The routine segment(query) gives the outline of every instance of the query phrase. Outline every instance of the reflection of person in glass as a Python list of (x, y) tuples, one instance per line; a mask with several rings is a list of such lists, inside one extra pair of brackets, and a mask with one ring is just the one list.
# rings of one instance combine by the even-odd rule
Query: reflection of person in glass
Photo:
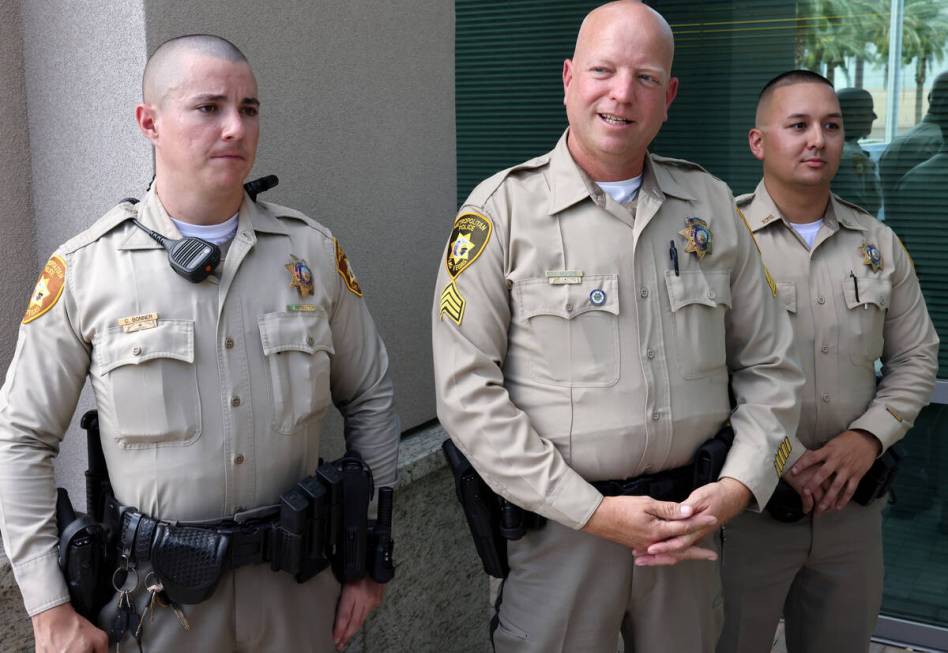
[(837, 95), (842, 112), (845, 135), (843, 149), (838, 172), (832, 183), (832, 191), (844, 199), (858, 205), (870, 213), (875, 214), (881, 205), (881, 192), (877, 168), (867, 152), (860, 147), (858, 140), (869, 135), (873, 122), (877, 117), (874, 110), (872, 97), (868, 91), (858, 88), (846, 88), (838, 91)]
[[(936, 329), (943, 342), (948, 339), (948, 287), (945, 283), (945, 255), (948, 250), (948, 239), (944, 226), (948, 196), (948, 74), (943, 73), (938, 79), (930, 95), (930, 106), (926, 119), (945, 135), (944, 143), (932, 157), (916, 166), (904, 175), (896, 186), (892, 206), (886, 208), (887, 222), (899, 235), (911, 251), (926, 301), (931, 310)], [(907, 449), (908, 458), (917, 460), (907, 474), (897, 479), (896, 491), (899, 501), (894, 507), (894, 515), (908, 516), (929, 508), (934, 493), (945, 493), (940, 478), (948, 468), (948, 448), (942, 442), (948, 416), (948, 408), (933, 408), (927, 411), (926, 424), (920, 424)], [(943, 347), (939, 356), (939, 377), (948, 377), (948, 347)], [(948, 495), (942, 499), (940, 526), (943, 532), (948, 532)]]
[(948, 70), (938, 75), (928, 96), (929, 110), (921, 122), (905, 134), (893, 140), (882, 154), (879, 164), (879, 171), (884, 201), (887, 213), (894, 200), (897, 184), (906, 173), (914, 167), (934, 155), (941, 147), (943, 141), (942, 130), (938, 125), (933, 110), (935, 95), (948, 92)]
[[(749, 131), (750, 150), (763, 164), (764, 177), (754, 192), (737, 199), (777, 286), (778, 301), (790, 314), (797, 354), (807, 377), (797, 437), (807, 451), (783, 476), (783, 495), (803, 506), (795, 517), (771, 504), (772, 513), (745, 513), (727, 525), (722, 567), (725, 595), (725, 626), (717, 653), (757, 653), (769, 650), (780, 615), (784, 614), (788, 652), (866, 653), (881, 603), (883, 572), (881, 520), (882, 498), (863, 505), (851, 500), (858, 485), (878, 456), (903, 437), (929, 397), (934, 383), (937, 341), (909, 256), (891, 229), (858, 207), (832, 194), (830, 189), (843, 149), (843, 122), (839, 103), (829, 80), (809, 71), (790, 71), (765, 85), (759, 100), (755, 127)], [(883, 359), (883, 378), (877, 383), (874, 361)]]

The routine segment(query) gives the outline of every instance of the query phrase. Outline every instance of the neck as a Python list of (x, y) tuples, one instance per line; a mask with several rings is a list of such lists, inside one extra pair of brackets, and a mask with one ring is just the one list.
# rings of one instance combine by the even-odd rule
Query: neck
[(787, 187), (773, 181), (765, 176), (764, 183), (768, 193), (783, 216), (791, 222), (798, 223), (808, 223), (823, 217), (830, 199), (830, 188), (829, 184), (812, 187)]
[(573, 159), (593, 181), (608, 182), (627, 180), (641, 175), (644, 167), (645, 151), (636, 154), (606, 160), (590, 155), (574, 140), (571, 133), (567, 139), (568, 149)]
[(159, 177), (155, 179), (155, 191), (162, 205), (170, 216), (182, 222), (199, 225), (210, 225), (222, 223), (238, 212), (243, 200), (243, 187), (225, 192), (198, 192), (175, 188), (173, 184), (163, 183)]

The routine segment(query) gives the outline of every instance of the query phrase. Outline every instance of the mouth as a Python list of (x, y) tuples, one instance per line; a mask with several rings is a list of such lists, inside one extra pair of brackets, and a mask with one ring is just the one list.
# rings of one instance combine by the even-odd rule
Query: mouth
[(804, 165), (811, 167), (821, 167), (826, 164), (826, 161), (820, 158), (809, 158), (803, 160)]
[(608, 124), (614, 126), (623, 126), (632, 124), (634, 121), (626, 119), (614, 114), (608, 113), (598, 113), (599, 118)]
[(220, 153), (211, 156), (211, 158), (217, 159), (236, 160), (243, 160), (244, 158), (241, 154), (237, 153)]

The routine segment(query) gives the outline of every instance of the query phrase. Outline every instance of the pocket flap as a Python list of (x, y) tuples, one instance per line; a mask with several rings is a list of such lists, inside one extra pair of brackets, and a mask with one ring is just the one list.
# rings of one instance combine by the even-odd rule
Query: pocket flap
[(264, 353), (268, 355), (288, 351), (297, 351), (310, 354), (320, 351), (334, 352), (327, 317), (321, 309), (309, 312), (280, 312), (264, 314), (258, 317), (258, 324)]
[(125, 365), (137, 365), (156, 358), (170, 358), (189, 363), (194, 363), (194, 322), (190, 320), (157, 320), (156, 326), (132, 332), (125, 332), (121, 326), (114, 326), (97, 334), (93, 342), (93, 350), (102, 374), (106, 374), (116, 368)]
[(797, 313), (797, 301), (796, 284), (793, 282), (776, 282), (777, 288), (777, 295), (778, 299), (786, 310), (791, 313)]
[(580, 283), (556, 285), (552, 284), (546, 279), (529, 279), (514, 283), (513, 292), (515, 300), (517, 317), (524, 320), (540, 315), (552, 315), (567, 319), (571, 319), (590, 311), (605, 311), (615, 315), (619, 315), (618, 275), (585, 275)]
[(677, 276), (674, 271), (666, 270), (665, 277), (671, 311), (675, 312), (685, 306), (692, 304), (699, 304), (711, 307), (722, 305), (731, 306), (730, 275), (725, 271), (683, 271)]
[[(866, 304), (873, 304), (882, 309), (887, 309), (891, 292), (891, 281), (872, 277), (847, 277), (843, 282), (843, 292), (847, 307), (853, 309)], [(858, 284), (858, 302), (856, 297)]]

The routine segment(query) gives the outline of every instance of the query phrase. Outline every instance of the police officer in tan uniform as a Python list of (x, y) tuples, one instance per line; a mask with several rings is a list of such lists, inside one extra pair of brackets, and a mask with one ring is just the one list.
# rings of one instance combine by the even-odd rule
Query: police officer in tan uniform
[[(792, 71), (776, 77), (761, 91), (755, 127), (749, 133), (750, 150), (763, 163), (764, 177), (753, 193), (737, 199), (777, 285), (780, 304), (791, 317), (797, 352), (806, 374), (798, 438), (808, 450), (786, 474), (800, 490), (803, 509), (810, 513), (795, 524), (778, 521), (766, 513), (741, 515), (726, 527), (724, 568), (726, 626), (718, 650), (722, 653), (769, 651), (781, 611), (785, 617), (787, 646), (790, 652), (866, 652), (880, 606), (882, 585), (881, 511), (885, 500), (878, 499), (864, 506), (851, 500), (859, 482), (878, 456), (904, 436), (928, 399), (934, 383), (938, 342), (909, 256), (893, 232), (862, 209), (831, 194), (830, 185), (843, 149), (843, 119), (832, 85), (824, 78), (809, 71)], [(881, 382), (876, 379), (875, 360), (883, 362)]]
[[(46, 265), (29, 305), (0, 397), (0, 522), (4, 544), (33, 623), (38, 651), (105, 651), (106, 635), (73, 611), (57, 560), (52, 463), (88, 374), (95, 392), (103, 447), (117, 501), (158, 519), (192, 521), (220, 519), (271, 504), (317, 467), (322, 419), (332, 402), (343, 412), (348, 447), (360, 452), (374, 471), (377, 486), (394, 483), (399, 432), (386, 353), (340, 244), (325, 227), (292, 209), (249, 198), (242, 186), (253, 165), (258, 138), (260, 105), (253, 70), (237, 48), (221, 38), (201, 35), (177, 38), (159, 47), (146, 66), (143, 101), (136, 109), (137, 124), (155, 150), (156, 179), (140, 204), (123, 203), (58, 249)], [(144, 643), (148, 650), (249, 651), (330, 650), (347, 642), (382, 597), (382, 586), (366, 579), (341, 587), (328, 569), (303, 584), (262, 564), (224, 572), (211, 599), (182, 608), (192, 630), (185, 632), (171, 609), (157, 607), (145, 626)], [(227, 254), (213, 276), (195, 284), (171, 270), (165, 250), (132, 223), (132, 217), (168, 238), (224, 229), (219, 241)], [(146, 605), (145, 568), (138, 569), (141, 582), (131, 595), (141, 613)], [(114, 599), (102, 615), (115, 613)], [(121, 646), (134, 645), (129, 632)]]
[[(751, 234), (737, 215), (729, 188), (696, 165), (647, 153), (678, 88), (670, 74), (673, 52), (671, 29), (659, 14), (644, 4), (623, 0), (594, 9), (582, 23), (573, 58), (564, 62), (563, 79), (569, 128), (552, 151), (481, 182), (460, 209), (439, 274), (433, 313), (433, 340), (438, 416), (452, 438), (497, 494), (552, 521), (508, 545), (510, 572), (502, 588), (491, 636), (496, 652), (615, 652), (621, 629), (627, 651), (713, 651), (722, 617), (718, 563), (719, 526), (749, 505), (757, 510), (766, 503), (785, 464), (793, 461), (788, 434), (796, 430), (801, 372), (789, 357), (792, 340), (789, 323), (775, 298)], [(690, 464), (697, 447), (730, 419), (737, 435), (719, 480), (696, 490), (682, 504), (643, 496), (604, 496), (592, 483), (657, 473)], [(728, 374), (738, 404), (733, 413), (728, 396)]]

